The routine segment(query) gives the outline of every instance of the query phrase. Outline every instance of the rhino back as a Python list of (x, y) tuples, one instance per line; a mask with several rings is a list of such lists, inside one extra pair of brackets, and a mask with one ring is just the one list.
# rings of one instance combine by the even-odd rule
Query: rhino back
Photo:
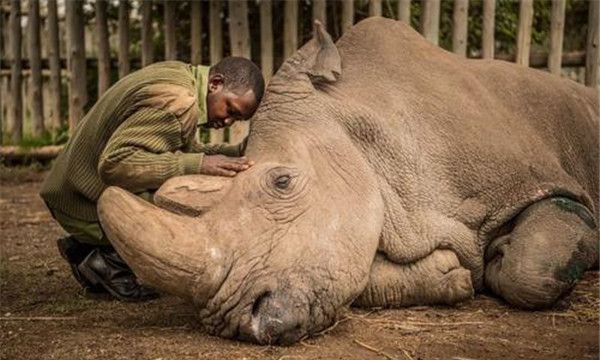
[(357, 116), (344, 117), (349, 133), (359, 140), (369, 138), (373, 145), (361, 144), (373, 166), (401, 203), (404, 210), (408, 212), (431, 208), (454, 218), (481, 232), (491, 231), (529, 204), (554, 193), (574, 197), (585, 203), (597, 215), (598, 185), (598, 100), (596, 91), (542, 72), (499, 61), (468, 60), (447, 52), (426, 42), (419, 34), (403, 23), (381, 18), (373, 18), (361, 22), (342, 37), (337, 44), (342, 57), (343, 75), (336, 88), (340, 99), (351, 99)]

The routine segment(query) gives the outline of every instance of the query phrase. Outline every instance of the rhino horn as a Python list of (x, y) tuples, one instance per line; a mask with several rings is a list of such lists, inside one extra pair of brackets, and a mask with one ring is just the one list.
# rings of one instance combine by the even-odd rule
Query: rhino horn
[(227, 272), (228, 261), (224, 246), (220, 246), (219, 242), (213, 238), (201, 219), (173, 213), (157, 207), (122, 189), (115, 187), (109, 187), (102, 194), (98, 203), (98, 215), (103, 228), (116, 250), (144, 283), (185, 298), (190, 298), (202, 306), (218, 289)]

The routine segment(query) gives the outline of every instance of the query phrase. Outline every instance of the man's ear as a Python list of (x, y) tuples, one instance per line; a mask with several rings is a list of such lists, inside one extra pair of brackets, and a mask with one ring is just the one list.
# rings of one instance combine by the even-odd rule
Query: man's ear
[(316, 48), (316, 53), (312, 59), (308, 63), (306, 73), (313, 84), (324, 83), (332, 83), (337, 81), (342, 72), (341, 67), (341, 58), (337, 48), (334, 43), (330, 35), (329, 35), (320, 21), (316, 20), (314, 23), (314, 29), (313, 38)]
[(213, 74), (215, 75), (210, 75), (208, 81), (208, 90), (210, 93), (218, 91), (222, 88), (224, 80), (224, 77), (220, 74)]

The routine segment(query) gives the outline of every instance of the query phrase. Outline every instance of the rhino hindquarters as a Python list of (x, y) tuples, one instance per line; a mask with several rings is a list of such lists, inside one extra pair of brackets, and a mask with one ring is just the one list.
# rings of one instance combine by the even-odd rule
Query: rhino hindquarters
[(492, 291), (517, 307), (528, 309), (544, 308), (550, 306), (571, 290), (586, 270), (598, 262), (598, 237), (597, 226), (589, 210), (577, 202), (567, 198), (557, 197), (542, 200), (530, 206), (515, 218), (512, 231), (492, 241), (486, 251), (486, 260), (485, 283)]
[(474, 291), (470, 271), (462, 267), (455, 253), (449, 250), (435, 250), (429, 255), (411, 264), (398, 264), (391, 261), (381, 254), (377, 255), (371, 269), (369, 281), (364, 291), (355, 301), (353, 305), (363, 307), (402, 307), (415, 305), (454, 304), (472, 298)]

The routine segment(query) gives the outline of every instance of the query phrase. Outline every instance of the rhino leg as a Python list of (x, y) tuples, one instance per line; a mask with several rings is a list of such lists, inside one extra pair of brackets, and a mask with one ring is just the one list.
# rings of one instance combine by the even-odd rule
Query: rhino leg
[(371, 270), (369, 282), (363, 292), (355, 301), (353, 305), (363, 307), (396, 307), (431, 304), (454, 304), (471, 298), (474, 292), (470, 271), (462, 267), (455, 253), (449, 250), (435, 250), (428, 256), (412, 264), (400, 265), (390, 261), (384, 256), (379, 253), (376, 257)]
[(558, 197), (543, 200), (531, 205), (515, 218), (512, 231), (494, 240), (486, 249), (486, 260), (485, 283), (492, 291), (513, 305), (527, 309), (545, 308), (552, 305), (556, 300), (570, 291), (586, 270), (597, 262), (598, 254), (598, 235), (594, 219), (589, 210), (579, 203), (566, 198)]

